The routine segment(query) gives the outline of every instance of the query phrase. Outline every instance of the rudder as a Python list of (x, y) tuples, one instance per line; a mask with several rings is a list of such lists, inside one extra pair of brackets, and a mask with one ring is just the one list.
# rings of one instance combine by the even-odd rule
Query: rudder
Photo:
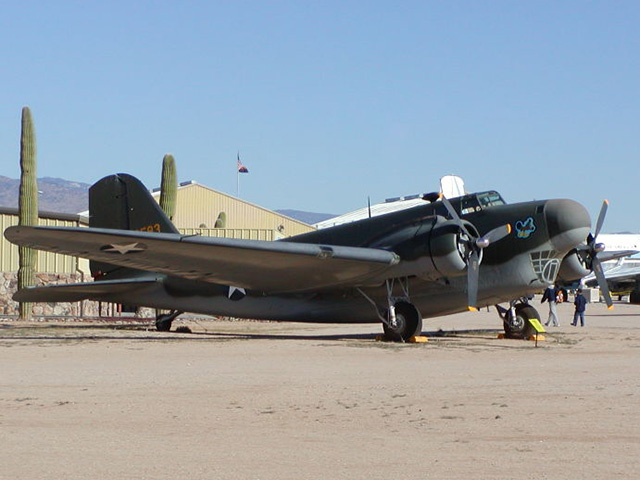
[[(89, 228), (99, 228), (169, 233), (180, 233), (163, 211), (147, 189), (137, 178), (127, 174), (121, 173), (104, 177), (89, 188)], [(90, 266), (93, 278), (135, 276), (140, 275), (142, 272), (99, 262), (91, 261)]]

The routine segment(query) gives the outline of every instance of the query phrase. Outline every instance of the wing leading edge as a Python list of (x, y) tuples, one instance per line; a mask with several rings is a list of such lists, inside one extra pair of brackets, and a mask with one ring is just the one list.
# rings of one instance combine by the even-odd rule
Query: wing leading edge
[(401, 260), (395, 253), (378, 249), (297, 243), (283, 241), (273, 242), (192, 236), (166, 233), (152, 233), (122, 230), (69, 227), (39, 227), (13, 226), (5, 230), (5, 237), (13, 243), (51, 252), (72, 255), (121, 266), (213, 283), (236, 286), (268, 293), (295, 293), (330, 287), (357, 286), (389, 269)]

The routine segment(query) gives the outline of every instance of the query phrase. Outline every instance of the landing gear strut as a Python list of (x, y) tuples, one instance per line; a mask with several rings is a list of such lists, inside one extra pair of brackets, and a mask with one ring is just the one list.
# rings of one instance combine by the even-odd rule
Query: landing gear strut
[(179, 315), (183, 313), (183, 311), (173, 310), (168, 314), (158, 314), (156, 317), (156, 329), (159, 331), (170, 331), (172, 324), (173, 320)]
[[(409, 283), (408, 278), (393, 279), (386, 280), (387, 294), (387, 304), (386, 308), (381, 307), (360, 289), (358, 288), (359, 293), (373, 305), (379, 318), (382, 321), (384, 333), (387, 340), (399, 342), (404, 342), (417, 335), (422, 332), (422, 317), (418, 309), (409, 301)], [(397, 280), (402, 292), (402, 296), (393, 296), (394, 285)]]
[(498, 305), (496, 307), (500, 316), (503, 320), (505, 335), (508, 338), (525, 339), (535, 334), (535, 330), (529, 321), (534, 318), (540, 320), (539, 314), (535, 308), (523, 300), (511, 301), (510, 308), (506, 309)]

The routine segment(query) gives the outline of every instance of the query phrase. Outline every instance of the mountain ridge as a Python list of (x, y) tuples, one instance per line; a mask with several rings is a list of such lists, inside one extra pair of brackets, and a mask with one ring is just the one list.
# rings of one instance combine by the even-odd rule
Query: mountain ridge
[[(39, 194), (38, 203), (39, 210), (53, 212), (75, 214), (88, 209), (88, 190), (90, 185), (85, 183), (69, 181), (64, 179), (53, 177), (42, 177), (37, 180)], [(13, 179), (4, 176), (0, 176), (0, 206), (17, 208), (19, 195), (20, 179)]]

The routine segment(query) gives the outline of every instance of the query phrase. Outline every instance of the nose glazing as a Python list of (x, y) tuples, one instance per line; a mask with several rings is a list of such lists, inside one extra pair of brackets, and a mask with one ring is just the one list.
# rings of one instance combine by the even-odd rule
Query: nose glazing
[(590, 231), (591, 225), (589, 214), (581, 204), (572, 200), (564, 199), (547, 201), (544, 208), (544, 212), (549, 238), (556, 251), (561, 252), (565, 252), (585, 241)]

